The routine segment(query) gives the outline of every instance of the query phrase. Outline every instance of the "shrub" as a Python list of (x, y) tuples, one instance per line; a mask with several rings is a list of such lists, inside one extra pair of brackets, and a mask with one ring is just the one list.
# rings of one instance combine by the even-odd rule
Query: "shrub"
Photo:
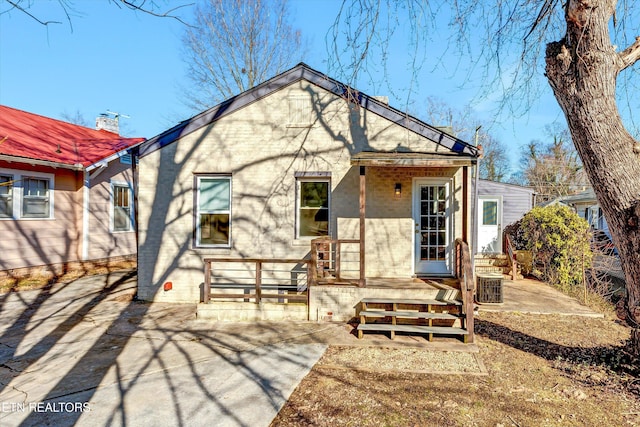
[(591, 264), (593, 254), (590, 248), (590, 230), (588, 222), (580, 217), (567, 206), (559, 205), (551, 205), (544, 207), (536, 207), (524, 216), (520, 222), (521, 242), (533, 255), (533, 263), (543, 280), (555, 285), (568, 292), (574, 291), (576, 286), (582, 287), (584, 282), (584, 272)]

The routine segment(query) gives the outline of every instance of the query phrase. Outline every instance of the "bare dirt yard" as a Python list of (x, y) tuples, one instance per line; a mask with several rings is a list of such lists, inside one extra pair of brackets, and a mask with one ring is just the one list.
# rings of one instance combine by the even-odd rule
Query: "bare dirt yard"
[[(476, 319), (476, 342), (480, 352), (451, 354), (415, 349), (331, 347), (298, 387), (273, 422), (272, 426), (584, 426), (640, 426), (640, 362), (624, 350), (630, 330), (611, 319), (569, 316), (502, 313), (482, 313)], [(447, 360), (441, 367), (438, 359)]]

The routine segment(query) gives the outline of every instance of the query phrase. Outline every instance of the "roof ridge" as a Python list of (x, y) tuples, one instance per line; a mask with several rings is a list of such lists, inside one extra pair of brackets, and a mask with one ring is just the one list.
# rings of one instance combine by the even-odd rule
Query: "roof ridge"
[(64, 120), (46, 116), (38, 113), (31, 112), (13, 107), (5, 105), (0, 104), (0, 108), (7, 108), (23, 114), (25, 114), (39, 117), (44, 119), (62, 123), (68, 125), (79, 127), (85, 129), (95, 131), (100, 131), (90, 127), (77, 124), (69, 122)]
[(464, 154), (477, 157), (479, 151), (476, 147), (429, 124), (409, 114), (380, 101), (311, 67), (301, 61), (295, 66), (253, 87), (187, 119), (159, 134), (149, 139), (140, 145), (140, 156), (143, 157), (221, 118), (257, 101), (281, 88), (303, 79), (339, 96), (344, 96), (352, 89), (355, 96), (347, 98), (349, 102), (357, 102), (360, 106), (443, 146), (459, 154)]

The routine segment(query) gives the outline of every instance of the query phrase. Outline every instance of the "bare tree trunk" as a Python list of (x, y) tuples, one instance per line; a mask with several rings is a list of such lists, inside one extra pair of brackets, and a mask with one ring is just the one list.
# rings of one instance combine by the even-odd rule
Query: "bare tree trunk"
[(616, 0), (568, 0), (566, 7), (567, 32), (565, 38), (546, 47), (546, 76), (566, 117), (572, 137), (610, 228), (614, 242), (619, 252), (626, 280), (627, 292), (625, 307), (626, 320), (633, 328), (632, 343), (636, 352), (640, 353), (640, 145), (624, 128), (615, 100), (616, 79), (619, 73), (638, 59), (640, 40), (619, 54), (611, 43), (608, 26), (615, 8)]

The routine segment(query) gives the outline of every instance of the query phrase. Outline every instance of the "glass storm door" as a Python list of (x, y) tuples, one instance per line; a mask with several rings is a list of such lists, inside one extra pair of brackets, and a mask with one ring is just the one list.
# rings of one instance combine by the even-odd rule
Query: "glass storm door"
[(502, 250), (501, 225), (501, 197), (480, 196), (478, 203), (478, 252), (487, 253), (500, 253)]
[(451, 267), (452, 249), (453, 245), (451, 228), (452, 216), (450, 186), (450, 182), (438, 182), (423, 180), (416, 180), (414, 190), (415, 251), (415, 274), (449, 275), (452, 271)]

